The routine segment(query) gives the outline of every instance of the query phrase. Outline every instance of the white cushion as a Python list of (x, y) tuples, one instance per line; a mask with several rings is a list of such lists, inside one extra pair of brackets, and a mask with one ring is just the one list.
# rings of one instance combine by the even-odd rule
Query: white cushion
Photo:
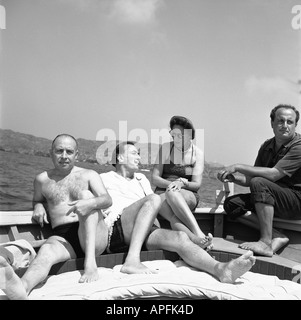
[(292, 281), (282, 280), (275, 276), (269, 276), (251, 272), (248, 272), (236, 280), (235, 284), (228, 284), (222, 283), (207, 273), (198, 271), (188, 266), (182, 261), (177, 261), (174, 263), (168, 260), (156, 260), (143, 263), (152, 269), (157, 269), (158, 274), (140, 274), (130, 275), (119, 272), (121, 266), (117, 266), (112, 269), (108, 268), (99, 268), (100, 279), (95, 282), (82, 284), (78, 282), (81, 272), (79, 271), (68, 272), (57, 275), (49, 276), (47, 280), (32, 291), (29, 298), (33, 300), (38, 299), (54, 300), (71, 299), (111, 300), (115, 299), (156, 298), (161, 297), (195, 299), (242, 300), (265, 299), (271, 300), (274, 299), (294, 299), (301, 300), (301, 285)]

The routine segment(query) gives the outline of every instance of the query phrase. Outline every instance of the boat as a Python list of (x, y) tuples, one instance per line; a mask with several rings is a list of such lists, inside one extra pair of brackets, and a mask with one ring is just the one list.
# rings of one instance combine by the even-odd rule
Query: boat
[[(127, 282), (129, 278), (118, 278), (118, 285), (114, 282), (114, 288), (108, 283), (105, 293), (98, 288), (94, 288), (93, 294), (89, 293), (84, 296), (78, 291), (83, 289), (74, 288), (76, 295), (69, 292), (61, 297), (62, 289), (59, 295), (54, 296), (44, 295), (44, 299), (71, 299), (75, 297), (81, 299), (111, 299), (172, 298), (185, 298), (202, 299), (206, 298), (219, 299), (256, 299), (261, 297), (258, 293), (258, 287), (252, 287), (239, 293), (228, 292), (224, 287), (219, 288), (222, 284), (214, 283), (214, 288), (204, 289), (202, 283), (213, 281), (208, 275), (196, 286), (196, 277), (193, 268), (187, 271), (188, 266), (183, 262), (177, 254), (161, 250), (141, 251), (141, 259), (144, 263), (153, 265), (170, 270), (174, 265), (186, 275), (188, 283), (181, 281), (177, 284), (178, 279), (184, 279), (181, 273), (168, 281), (159, 277), (157, 284), (153, 274), (151, 285), (144, 274), (136, 285), (135, 290), (131, 292), (127, 283), (120, 290), (123, 281)], [(286, 288), (286, 293), (297, 288), (298, 294), (294, 293), (285, 299), (296, 298), (301, 299), (301, 220), (289, 221), (275, 218), (274, 227), (280, 229), (290, 238), (290, 243), (273, 257), (256, 257), (256, 263), (248, 273), (252, 275), (262, 290), (262, 283), (273, 278), (273, 288), (271, 292), (263, 292), (263, 299), (279, 297), (279, 287), (294, 286), (293, 288)], [(222, 190), (217, 190), (216, 206), (209, 208), (196, 208), (194, 214), (204, 233), (212, 233), (214, 237), (213, 243), (215, 247), (209, 252), (217, 261), (226, 262), (243, 254), (245, 250), (239, 248), (238, 244), (243, 241), (253, 241), (258, 239), (258, 232), (233, 221), (228, 221), (222, 205), (223, 201), (232, 191), (233, 187), (227, 183)], [(17, 241), (21, 239), (26, 240), (37, 253), (41, 246), (52, 233), (48, 224), (42, 228), (32, 220), (32, 211), (0, 211), (0, 244)], [(50, 269), (49, 277), (66, 277), (82, 270), (84, 259), (73, 259), (55, 265)], [(96, 258), (97, 266), (107, 271), (122, 265), (127, 253), (118, 253), (116, 254), (103, 254)], [(17, 269), (16, 273), (21, 277), (27, 267)], [(160, 219), (161, 227), (169, 228), (167, 221)], [(251, 281), (248, 277), (242, 285), (250, 285)], [(65, 278), (57, 278), (58, 283), (63, 283)], [(139, 274), (131, 283), (131, 288), (140, 275)], [(41, 288), (32, 290), (40, 294), (43, 284)], [(33, 299), (43, 299), (38, 295), (33, 295)], [(150, 284), (145, 289), (146, 283)], [(165, 284), (162, 290), (163, 281)]]

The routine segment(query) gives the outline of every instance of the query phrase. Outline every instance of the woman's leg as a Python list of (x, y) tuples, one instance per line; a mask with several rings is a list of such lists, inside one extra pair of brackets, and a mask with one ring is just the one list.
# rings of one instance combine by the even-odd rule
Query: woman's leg
[(191, 210), (196, 206), (196, 201), (195, 197), (193, 193), (187, 190), (182, 190), (180, 191), (168, 191), (165, 193), (167, 202), (176, 216), (197, 236), (202, 238), (206, 236), (201, 230)]
[[(185, 232), (187, 234), (191, 241), (203, 248), (212, 249), (212, 236), (210, 233), (207, 237), (203, 234), (199, 227), (195, 218), (189, 208), (188, 206), (188, 209), (194, 220), (197, 225), (198, 230), (195, 234), (175, 213), (172, 208), (169, 204), (166, 198), (166, 193), (161, 193), (160, 196), (162, 201), (162, 205), (159, 213), (160, 213), (162, 217), (163, 217), (170, 222), (171, 228), (172, 230)], [(196, 206), (191, 201), (191, 205)]]

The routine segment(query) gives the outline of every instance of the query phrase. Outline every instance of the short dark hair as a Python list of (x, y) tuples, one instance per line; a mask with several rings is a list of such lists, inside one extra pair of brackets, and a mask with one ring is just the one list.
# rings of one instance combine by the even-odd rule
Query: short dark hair
[(178, 125), (183, 127), (184, 129), (191, 130), (192, 138), (193, 140), (195, 137), (195, 129), (191, 121), (187, 118), (183, 116), (174, 116), (170, 119), (169, 126), (171, 130), (172, 130), (175, 125)]
[(61, 137), (68, 137), (74, 140), (76, 144), (76, 148), (78, 149), (78, 143), (75, 137), (69, 134), (63, 133), (58, 135), (53, 139), (51, 147), (51, 149), (53, 149), (54, 144), (57, 139)]
[(126, 141), (118, 143), (112, 154), (111, 163), (115, 168), (118, 162), (118, 158), (119, 154), (123, 153), (125, 150), (125, 146), (127, 145), (131, 145), (135, 146), (135, 142), (131, 141)]
[(294, 111), (296, 115), (296, 124), (298, 123), (300, 116), (299, 112), (294, 106), (286, 104), (280, 104), (278, 105), (272, 109), (271, 114), (270, 112), (270, 117), (273, 122), (275, 119), (277, 110), (281, 108), (290, 109)]

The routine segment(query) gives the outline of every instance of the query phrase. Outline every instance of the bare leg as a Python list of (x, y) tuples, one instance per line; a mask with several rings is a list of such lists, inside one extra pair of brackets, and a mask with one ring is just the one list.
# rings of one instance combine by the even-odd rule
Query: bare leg
[(136, 202), (122, 211), (121, 220), (125, 240), (129, 245), (129, 250), (124, 264), (121, 269), (121, 272), (132, 274), (135, 273), (154, 273), (154, 272), (141, 263), (140, 256), (142, 246), (147, 237), (159, 211), (161, 205), (161, 201), (159, 195), (152, 194)]
[(272, 239), (272, 231), (274, 211), (274, 207), (270, 205), (267, 205), (263, 203), (256, 203), (255, 206), (260, 228), (260, 235), (261, 233), (260, 239), (256, 242), (246, 242), (241, 244), (240, 247), (247, 250), (250, 250), (257, 254), (265, 256), (273, 256)]
[[(207, 237), (201, 230), (195, 218), (190, 209), (189, 204), (193, 207), (195, 207), (195, 203), (191, 203), (187, 198), (187, 200), (182, 196), (181, 192), (170, 191), (160, 195), (162, 202), (160, 213), (165, 219), (169, 221), (172, 229), (178, 231), (183, 231), (189, 236), (190, 240), (204, 249), (207, 248), (211, 250), (213, 246), (212, 244), (213, 236), (209, 233)], [(180, 218), (187, 213), (191, 222), (187, 224)], [(182, 206), (178, 207), (177, 199), (179, 196)], [(188, 225), (188, 224), (194, 225), (191, 230)], [(175, 202), (172, 206), (171, 204), (173, 200)]]
[(0, 267), (4, 268), (5, 272), (3, 272), (5, 277), (5, 287), (3, 290), (9, 299), (18, 299), (16, 300), (26, 299), (31, 290), (48, 276), (50, 269), (54, 264), (68, 260), (75, 257), (75, 254), (70, 244), (60, 237), (52, 236), (45, 242), (39, 250), (38, 254), (35, 259), (34, 259), (21, 279), (16, 275), (12, 268), (3, 257), (0, 257)]
[(21, 280), (15, 273), (13, 269), (8, 262), (3, 256), (0, 256), (0, 289), (2, 289), (9, 299), (14, 300), (23, 300), (27, 299), (27, 294), (25, 289)]
[[(289, 242), (289, 238), (288, 237), (277, 230), (273, 228), (272, 231), (272, 243), (271, 245), (274, 253), (275, 253)], [(237, 218), (237, 222), (238, 221), (255, 229), (260, 230), (258, 216), (253, 212)]]
[(166, 195), (166, 199), (168, 203), (172, 210), (179, 219), (196, 235), (200, 237), (205, 237), (205, 235), (201, 230), (186, 201), (181, 191), (168, 191), (164, 194)]
[[(104, 222), (102, 213), (98, 211), (92, 211), (89, 215), (83, 216), (78, 215), (79, 221), (79, 229), (78, 233), (80, 242), (84, 252), (85, 252), (84, 271), (83, 275), (80, 277), (79, 281), (80, 283), (89, 282), (95, 281), (99, 279), (98, 269), (96, 264), (95, 255), (100, 255), (105, 249), (107, 245), (108, 233), (107, 227)], [(85, 191), (81, 193), (80, 199), (89, 199), (95, 196), (89, 191)]]
[(214, 276), (222, 282), (233, 283), (239, 277), (251, 269), (255, 262), (252, 252), (248, 252), (238, 258), (226, 263), (219, 262), (214, 259), (204, 250), (190, 240), (186, 233), (163, 229), (156, 229), (149, 237), (147, 241), (147, 246), (149, 250), (157, 249), (161, 249), (178, 253), (179, 256), (189, 265), (199, 270), (204, 271)]

